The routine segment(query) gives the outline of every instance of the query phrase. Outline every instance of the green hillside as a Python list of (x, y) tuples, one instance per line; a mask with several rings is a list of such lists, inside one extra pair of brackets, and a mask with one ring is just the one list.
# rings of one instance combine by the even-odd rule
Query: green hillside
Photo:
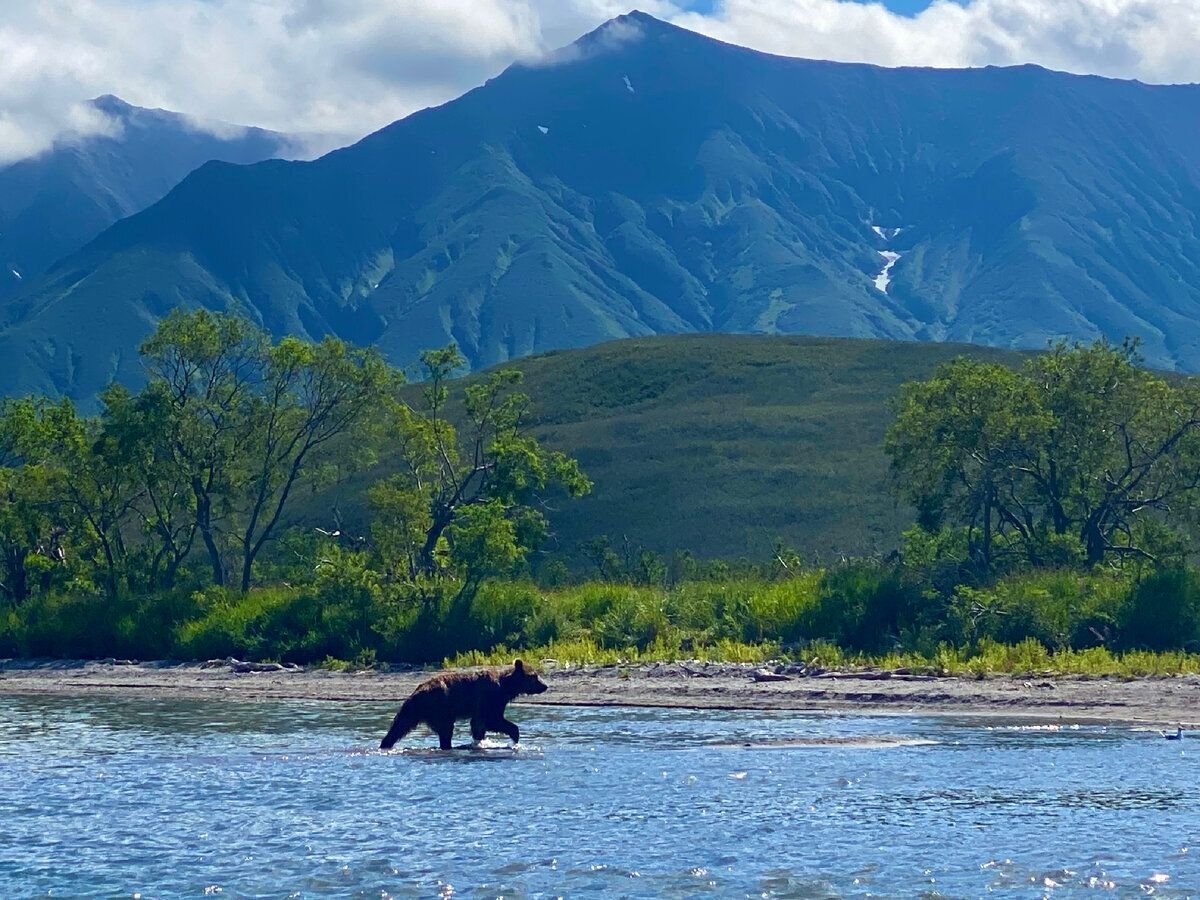
[[(929, 375), (937, 365), (962, 353), (1015, 362), (1018, 354), (961, 345), (802, 337), (690, 335), (623, 340), (582, 350), (556, 352), (519, 361), (538, 421), (534, 432), (549, 445), (576, 455), (596, 486), (589, 498), (563, 502), (551, 516), (559, 550), (578, 561), (580, 543), (602, 535), (667, 554), (684, 548), (701, 557), (768, 558), (777, 538), (817, 559), (888, 552), (912, 514), (892, 499), (882, 441), (890, 417), (888, 402), (903, 382)], [(361, 483), (339, 487), (336, 502), (350, 528), (362, 528)], [(324, 496), (305, 513), (316, 524), (329, 526), (327, 510), (336, 498)]]

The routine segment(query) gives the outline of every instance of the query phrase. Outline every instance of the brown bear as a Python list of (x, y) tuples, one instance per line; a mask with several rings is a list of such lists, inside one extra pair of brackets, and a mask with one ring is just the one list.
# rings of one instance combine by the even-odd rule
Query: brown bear
[(453, 729), (457, 721), (470, 720), (472, 739), (477, 742), (483, 739), (487, 731), (503, 733), (510, 737), (514, 745), (519, 742), (519, 730), (516, 724), (504, 718), (505, 706), (520, 694), (539, 694), (547, 691), (547, 685), (518, 658), (511, 667), (462, 672), (449, 672), (438, 675), (422, 683), (402, 705), (380, 745), (381, 749), (388, 749), (423, 722), (438, 736), (441, 750), (451, 749)]

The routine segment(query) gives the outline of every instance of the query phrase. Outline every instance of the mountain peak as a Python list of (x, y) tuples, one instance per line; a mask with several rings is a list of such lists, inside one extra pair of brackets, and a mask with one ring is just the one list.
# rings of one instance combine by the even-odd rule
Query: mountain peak
[(89, 101), (91, 106), (109, 115), (123, 115), (136, 108), (130, 104), (118, 97), (112, 94), (103, 94)]
[[(43, 266), (0, 252), (26, 280), (0, 334), (0, 381), (0, 394), (55, 390), (86, 400), (113, 379), (142, 379), (136, 349), (153, 322), (178, 302), (224, 310), (233, 304), (281, 334), (369, 343), (403, 367), (425, 348), (455, 342), (475, 367), (622, 336), (701, 331), (839, 334), (910, 340), (973, 340), (1007, 346), (1044, 346), (1049, 339), (1141, 336), (1146, 357), (1154, 365), (1200, 370), (1200, 247), (1191, 212), (1200, 193), (1200, 87), (1146, 90), (1124, 83), (1037, 72), (888, 68), (777, 57), (730, 45), (637, 11), (614, 19), (556, 55), (521, 62), (457, 101), (413, 115), (342, 151), (306, 165), (205, 166), (148, 210), (128, 218), (54, 268), (38, 240)], [(164, 156), (156, 143), (111, 178)], [(154, 138), (155, 129), (128, 128), (126, 138)], [(180, 129), (186, 146), (195, 146), (195, 127)]]
[(598, 45), (607, 45), (624, 44), (650, 33), (683, 32), (678, 27), (639, 10), (635, 10), (608, 20), (576, 41), (572, 46), (577, 47), (588, 47)]
[(612, 21), (623, 21), (636, 22), (642, 24), (663, 26), (669, 24), (652, 15), (641, 10), (636, 9), (626, 14), (617, 17)]

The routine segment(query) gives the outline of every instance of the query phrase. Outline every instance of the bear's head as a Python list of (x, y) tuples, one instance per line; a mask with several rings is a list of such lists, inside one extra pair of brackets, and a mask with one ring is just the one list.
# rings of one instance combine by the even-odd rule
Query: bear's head
[(513, 664), (511, 672), (507, 674), (506, 678), (513, 694), (539, 694), (548, 690), (548, 686), (542, 681), (537, 672), (524, 664), (522, 660), (516, 659)]

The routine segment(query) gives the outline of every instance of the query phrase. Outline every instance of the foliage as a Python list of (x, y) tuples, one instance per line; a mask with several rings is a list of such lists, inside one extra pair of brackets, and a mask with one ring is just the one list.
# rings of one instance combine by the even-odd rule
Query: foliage
[[(521, 359), (522, 382), (514, 388), (530, 395), (527, 434), (577, 460), (595, 486), (587, 496), (571, 503), (551, 492), (542, 508), (553, 535), (528, 563), (540, 583), (546, 565), (559, 580), (563, 564), (574, 576), (646, 582), (638, 570), (641, 553), (652, 551), (667, 569), (666, 583), (717, 575), (709, 567), (724, 564), (738, 570), (742, 557), (758, 566), (774, 560), (777, 542), (802, 550), (808, 563), (828, 564), (844, 557), (879, 556), (898, 548), (900, 532), (912, 523), (912, 509), (892, 496), (882, 444), (891, 413), (887, 403), (904, 382), (928, 377), (942, 363), (965, 352), (981, 360), (1020, 365), (1021, 354), (952, 344), (898, 343), (823, 338), (705, 334), (631, 340)], [(297, 509), (310, 524), (329, 527), (329, 508), (336, 505), (350, 529), (364, 531), (374, 514), (368, 507), (367, 490), (379, 475), (372, 471), (300, 498)], [(586, 553), (589, 545), (599, 540), (611, 550), (616, 568), (601, 571)], [(378, 471), (391, 474), (402, 470), (396, 446), (383, 446)], [(446, 417), (457, 424), (464, 421), (461, 392), (451, 383)], [(400, 392), (407, 405), (422, 409), (424, 384), (413, 383)], [(461, 383), (475, 383), (490, 373), (465, 375)]]
[(375, 485), (368, 493), (375, 516), (372, 532), (389, 579), (412, 581), (442, 577), (461, 577), (464, 591), (473, 592), (486, 577), (513, 573), (547, 534), (547, 523), (542, 508), (548, 491), (559, 490), (574, 498), (586, 494), (592, 486), (573, 458), (545, 448), (525, 431), (529, 397), (512, 389), (522, 381), (519, 371), (503, 369), (464, 387), (462, 426), (458, 427), (446, 416), (450, 393), (445, 381), (464, 361), (455, 347), (423, 354), (426, 378), (419, 410), (404, 405), (399, 412), (403, 425), (398, 449), (399, 473)]
[[(894, 556), (817, 565), (774, 539), (769, 560), (701, 560), (681, 548), (662, 555), (628, 538), (592, 540), (584, 551), (598, 580), (575, 585), (559, 557), (538, 552), (548, 543), (551, 505), (592, 487), (577, 462), (534, 437), (520, 373), (504, 370), (465, 381), (459, 394), (448, 379), (462, 360), (452, 347), (426, 354), (424, 384), (399, 391), (399, 376), (373, 357), (330, 342), (275, 344), (240, 319), (199, 313), (174, 315), (145, 346), (152, 377), (143, 391), (107, 390), (99, 417), (82, 417), (70, 403), (29, 397), (0, 406), (0, 653), (76, 656), (242, 657), (334, 666), (483, 659), (516, 650), (598, 660), (797, 658), (829, 665), (910, 665), (955, 672), (1187, 668), (1200, 644), (1200, 574), (1186, 562), (1195, 468), (1189, 385), (1141, 372), (1130, 347), (1059, 348), (1019, 370), (960, 360), (904, 391), (887, 447), (920, 518)], [(330, 531), (290, 526), (286, 512), (297, 495), (320, 496), (325, 482), (375, 477), (369, 492), (375, 519), (365, 537), (338, 526)], [(392, 447), (393, 464), (385, 478), (370, 465), (382, 446)], [(1091, 530), (1105, 534), (1098, 559)]]
[[(229, 584), (230, 572), (243, 592), (252, 584), (254, 562), (278, 528), (291, 495), (328, 466), (342, 464), (367, 448), (378, 414), (400, 379), (376, 351), (354, 349), (330, 337), (316, 345), (288, 337), (275, 344), (244, 319), (202, 311), (176, 311), (167, 317), (141, 349), (151, 381), (133, 403), (152, 450), (155, 473), (169, 480), (162, 493), (189, 496), (193, 525), (207, 552), (214, 585)], [(172, 528), (159, 504), (154, 504), (154, 526), (163, 535)], [(125, 397), (106, 398), (108, 409), (123, 407)]]
[[(141, 347), (149, 380), (136, 394), (114, 384), (100, 396), (101, 414), (85, 418), (68, 402), (32, 397), (0, 405), (0, 595), (4, 644), (12, 653), (243, 656), (291, 660), (421, 658), (512, 638), (520, 631), (512, 616), (476, 620), (471, 602), (489, 577), (517, 572), (548, 533), (541, 507), (549, 490), (578, 497), (591, 487), (575, 462), (524, 432), (529, 399), (513, 389), (521, 374), (509, 369), (465, 386), (461, 427), (447, 419), (448, 376), (462, 361), (455, 347), (428, 353), (423, 406), (409, 406), (398, 393), (402, 378), (373, 351), (355, 349), (333, 339), (311, 344), (291, 337), (274, 343), (257, 327), (237, 316), (176, 309)], [(370, 466), (382, 444), (399, 446), (409, 468), (370, 491), (379, 513), (371, 542), (334, 532), (288, 530), (289, 507), (298, 495)], [(253, 589), (263, 574), (276, 580), (272, 587)]]
[(1048, 353), (1028, 359), (1021, 371), (962, 358), (943, 366), (931, 379), (906, 385), (897, 401), (898, 416), (885, 441), (901, 494), (917, 507), (919, 525), (932, 532), (944, 526), (966, 529), (969, 560), (982, 576), (1026, 565), (1043, 566), (1130, 560), (1168, 563), (1177, 562), (1180, 544), (1163, 526), (1185, 527), (1200, 509), (1200, 386), (1190, 382), (1172, 382), (1140, 367), (1135, 343), (1117, 347), (1101, 342), (1089, 347), (1055, 344)]
[[(362, 449), (377, 420), (372, 414), (398, 383), (397, 377), (374, 352), (353, 350), (334, 340), (311, 344), (288, 338), (275, 345), (243, 319), (201, 311), (170, 315), (142, 348), (150, 379), (138, 395), (114, 385), (103, 393), (99, 417), (81, 417), (70, 403), (37, 398), (9, 401), (0, 410), (0, 548), (3, 552), (5, 594), (17, 604), (31, 596), (30, 565), (40, 556), (79, 578), (94, 580), (113, 604), (124, 594), (174, 590), (199, 545), (206, 551), (213, 586), (235, 583), (244, 592), (252, 585), (255, 560), (277, 534), (293, 493), (319, 478), (325, 466), (354, 457), (346, 448)], [(39, 562), (43, 592), (68, 576), (52, 577)]]
[(1122, 645), (1133, 648), (1161, 651), (1181, 648), (1200, 653), (1200, 573), (1192, 568), (1179, 567), (1153, 573), (1136, 584), (1117, 615)]
[(1047, 570), (1008, 577), (987, 588), (958, 587), (949, 604), (950, 623), (945, 636), (953, 642), (970, 644), (988, 640), (1004, 644), (1014, 644), (1030, 638), (1052, 649), (1081, 649), (1101, 645), (1118, 646), (1120, 612), (1131, 590), (1131, 579), (1125, 574), (1101, 571), (1090, 575), (1071, 570)]
[[(107, 603), (98, 593), (38, 596), (0, 617), (0, 645), (16, 655), (234, 657), (314, 664), (327, 659), (425, 664), (461, 654), (491, 654), (556, 646), (597, 647), (586, 659), (727, 658), (733, 647), (758, 647), (757, 655), (737, 651), (738, 658), (783, 656), (835, 666), (890, 659), (894, 665), (932, 666), (966, 673), (969, 658), (979, 671), (1010, 671), (1023, 664), (1008, 652), (1002, 661), (990, 661), (991, 647), (1037, 647), (1045, 668), (1061, 669), (1075, 654), (1195, 651), (1200, 627), (1200, 575), (1190, 569), (1133, 579), (1122, 573), (1059, 570), (1010, 576), (987, 588), (962, 588), (945, 601), (922, 594), (896, 568), (860, 563), (825, 571), (811, 569), (790, 578), (687, 582), (670, 589), (598, 582), (546, 590), (526, 581), (488, 580), (467, 600), (458, 581), (425, 586), (387, 584), (372, 567), (370, 553), (325, 549), (320, 570), (308, 585), (251, 589), (210, 588)], [(1034, 666), (1030, 649), (1021, 659)]]

